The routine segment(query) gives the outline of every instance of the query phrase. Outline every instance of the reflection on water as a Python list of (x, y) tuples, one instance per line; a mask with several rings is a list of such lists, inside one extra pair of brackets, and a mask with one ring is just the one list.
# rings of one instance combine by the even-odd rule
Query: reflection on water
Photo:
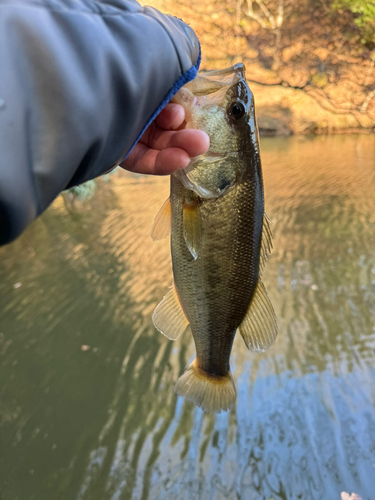
[(240, 338), (236, 338), (231, 362), (238, 391), (237, 410), (214, 417), (175, 397), (172, 387), (195, 351), (189, 334), (172, 343), (152, 328), (151, 313), (172, 282), (168, 240), (152, 243), (149, 234), (153, 218), (168, 193), (168, 180), (131, 176), (120, 172), (105, 182), (100, 180), (94, 199), (73, 205), (62, 197), (16, 242), (0, 250), (0, 380), (0, 500), (118, 500), (269, 499), (340, 500), (341, 492), (355, 492), (364, 500), (373, 500), (375, 484), (375, 136), (262, 139), (262, 151), (267, 211), (273, 220), (274, 251), (266, 267), (264, 279), (279, 319), (279, 338), (265, 354), (249, 353)]

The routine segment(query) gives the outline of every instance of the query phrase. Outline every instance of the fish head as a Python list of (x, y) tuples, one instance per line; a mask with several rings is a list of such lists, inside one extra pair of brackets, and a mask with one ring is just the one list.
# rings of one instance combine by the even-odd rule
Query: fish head
[(200, 196), (204, 198), (215, 198), (220, 196), (237, 182), (241, 181), (252, 162), (248, 160), (259, 155), (259, 142), (255, 115), (253, 95), (246, 81), (245, 74), (245, 68), (242, 63), (223, 70), (217, 70), (200, 73), (197, 78), (183, 87), (171, 101), (181, 104), (185, 110), (186, 127), (203, 130), (210, 136), (210, 147), (207, 153), (192, 159), (191, 163), (184, 169), (175, 173), (186, 188), (196, 192)]

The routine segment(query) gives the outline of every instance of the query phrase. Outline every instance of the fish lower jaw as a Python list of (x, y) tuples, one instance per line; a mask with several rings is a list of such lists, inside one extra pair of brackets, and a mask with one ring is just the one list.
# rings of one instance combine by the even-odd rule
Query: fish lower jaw
[(203, 411), (208, 412), (220, 413), (222, 411), (226, 411), (232, 408), (236, 401), (236, 389), (230, 372), (224, 376), (211, 375), (197, 367), (194, 359), (192, 364), (188, 366), (186, 370), (178, 380), (175, 386), (175, 393), (200, 407)]

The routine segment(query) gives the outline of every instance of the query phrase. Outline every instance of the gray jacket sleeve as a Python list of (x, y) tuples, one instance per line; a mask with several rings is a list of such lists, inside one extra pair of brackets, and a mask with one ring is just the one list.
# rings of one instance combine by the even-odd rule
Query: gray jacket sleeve
[(0, 0), (0, 245), (12, 241), (47, 207), (62, 190), (101, 175), (120, 162), (136, 142), (140, 135), (177, 90), (196, 75), (200, 56), (199, 44), (193, 31), (180, 20), (162, 14), (150, 7), (143, 7), (131, 0)]

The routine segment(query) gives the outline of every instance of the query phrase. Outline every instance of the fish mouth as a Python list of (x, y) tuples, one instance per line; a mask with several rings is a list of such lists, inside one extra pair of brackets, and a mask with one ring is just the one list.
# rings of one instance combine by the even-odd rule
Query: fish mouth
[(229, 74), (235, 73), (235, 74), (244, 78), (245, 74), (245, 68), (244, 64), (240, 63), (238, 63), (228, 68), (217, 70), (201, 71), (200, 74), (207, 77), (226, 76)]
[[(193, 108), (197, 106), (210, 107), (215, 103), (219, 105), (219, 103), (224, 101), (225, 95), (229, 88), (233, 88), (244, 89), (248, 88), (245, 75), (245, 67), (241, 62), (228, 68), (217, 70), (212, 70), (199, 73), (195, 79), (184, 85), (172, 99), (171, 102), (179, 104), (183, 106), (185, 110), (185, 122), (191, 121)], [(239, 99), (241, 96), (241, 91), (232, 91), (238, 94)], [(216, 93), (216, 96), (211, 95)]]
[(206, 96), (221, 89), (237, 83), (241, 80), (245, 80), (245, 67), (242, 63), (238, 63), (228, 68), (218, 70), (200, 71), (196, 78), (192, 81), (186, 84), (185, 87), (195, 96)]

